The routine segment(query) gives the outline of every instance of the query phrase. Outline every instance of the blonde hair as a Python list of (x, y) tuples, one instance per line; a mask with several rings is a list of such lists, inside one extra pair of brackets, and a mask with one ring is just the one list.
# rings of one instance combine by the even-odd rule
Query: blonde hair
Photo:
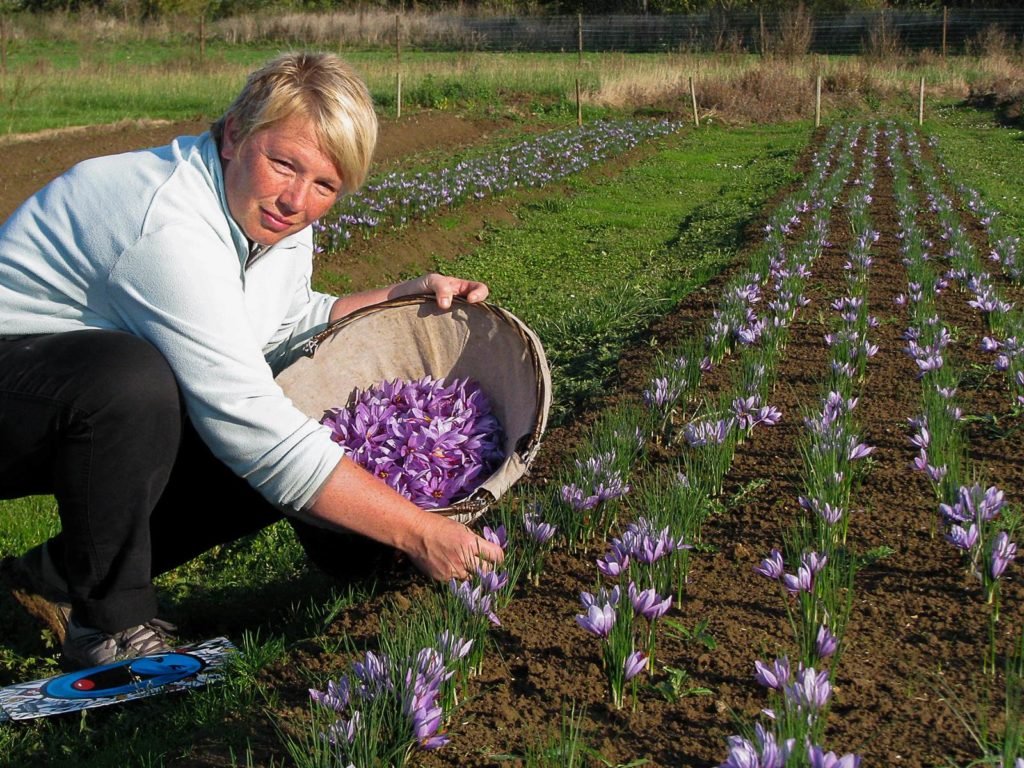
[(232, 140), (239, 145), (256, 133), (294, 116), (304, 117), (312, 122), (322, 151), (332, 160), (342, 180), (342, 193), (351, 193), (361, 186), (367, 175), (376, 141), (378, 125), (369, 91), (364, 83), (346, 63), (332, 53), (291, 52), (278, 56), (250, 75), (240, 94), (219, 119), (212, 124), (211, 133), (220, 146), (227, 122), (232, 121)]

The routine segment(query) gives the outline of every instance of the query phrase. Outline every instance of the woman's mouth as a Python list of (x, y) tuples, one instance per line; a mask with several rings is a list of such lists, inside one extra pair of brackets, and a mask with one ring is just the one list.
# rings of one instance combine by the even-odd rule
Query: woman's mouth
[(267, 229), (274, 232), (281, 232), (291, 227), (291, 222), (283, 218), (264, 208), (260, 208), (261, 224)]

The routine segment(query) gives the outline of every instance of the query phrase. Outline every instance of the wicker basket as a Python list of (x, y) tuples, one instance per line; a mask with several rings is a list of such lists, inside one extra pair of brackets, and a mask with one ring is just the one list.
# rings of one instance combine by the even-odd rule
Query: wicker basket
[(278, 375), (277, 382), (300, 410), (319, 421), (329, 409), (350, 404), (357, 391), (394, 379), (445, 378), (471, 378), (480, 384), (505, 432), (505, 460), (471, 495), (452, 505), (430, 510), (468, 523), (476, 519), (526, 472), (540, 445), (551, 402), (551, 379), (544, 351), (536, 335), (513, 314), (487, 303), (471, 304), (456, 297), (450, 311), (440, 310), (432, 296), (423, 295), (401, 298), (365, 307), (329, 325), (311, 341), (309, 357), (299, 359)]

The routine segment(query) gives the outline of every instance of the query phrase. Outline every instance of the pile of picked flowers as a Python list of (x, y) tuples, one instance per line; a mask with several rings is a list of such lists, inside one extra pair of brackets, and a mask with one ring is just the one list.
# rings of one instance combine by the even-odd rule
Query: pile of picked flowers
[(448, 383), (428, 375), (415, 381), (390, 380), (358, 392), (350, 405), (330, 410), (321, 421), (333, 430), (333, 439), (344, 447), (352, 460), (385, 481), (388, 485), (422, 508), (433, 509), (445, 507), (468, 496), (495, 471), (504, 459), (502, 428), (485, 393), (474, 380), (457, 378)]

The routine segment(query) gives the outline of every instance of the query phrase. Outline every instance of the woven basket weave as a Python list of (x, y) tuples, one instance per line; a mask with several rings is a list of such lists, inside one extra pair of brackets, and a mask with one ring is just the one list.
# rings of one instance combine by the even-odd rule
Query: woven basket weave
[(439, 309), (433, 297), (424, 295), (400, 298), (368, 306), (331, 324), (311, 341), (311, 356), (299, 359), (278, 375), (277, 382), (300, 410), (319, 421), (328, 410), (350, 404), (357, 391), (394, 379), (412, 380), (428, 376), (447, 379), (468, 378), (479, 382), (505, 432), (505, 460), (470, 496), (449, 506), (430, 510), (467, 523), (473, 521), (525, 474), (540, 445), (551, 403), (551, 379), (545, 355), (538, 337), (513, 314), (488, 303), (471, 304), (456, 297), (450, 312)]

